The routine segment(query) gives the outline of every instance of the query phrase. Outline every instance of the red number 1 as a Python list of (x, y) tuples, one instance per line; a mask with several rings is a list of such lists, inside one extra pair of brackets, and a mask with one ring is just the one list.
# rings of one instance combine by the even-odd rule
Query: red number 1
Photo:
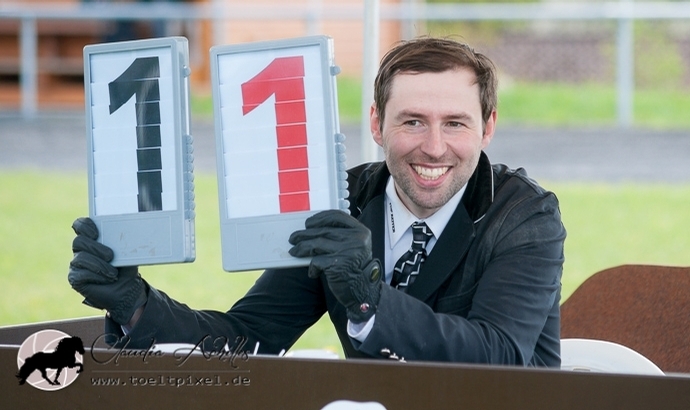
[(275, 59), (259, 73), (241, 86), (243, 101), (243, 115), (248, 114), (275, 93), (275, 102), (278, 168), (280, 213), (310, 210), (305, 98), (304, 81), (304, 63), (302, 55)]

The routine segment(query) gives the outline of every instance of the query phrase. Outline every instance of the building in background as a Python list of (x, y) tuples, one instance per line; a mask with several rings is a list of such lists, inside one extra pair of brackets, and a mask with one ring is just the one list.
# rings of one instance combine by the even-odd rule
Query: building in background
[[(120, 39), (152, 37), (156, 35), (183, 35), (189, 38), (193, 93), (208, 93), (210, 80), (209, 47), (218, 44), (232, 44), (320, 34), (328, 35), (334, 38), (336, 58), (344, 76), (357, 77), (361, 76), (364, 39), (362, 18), (364, 9), (364, 0), (292, 0), (288, 3), (294, 8), (285, 16), (279, 15), (280, 7), (285, 7), (287, 3), (276, 0), (190, 0), (186, 2), (216, 7), (231, 18), (221, 21), (171, 21), (166, 24), (152, 17), (150, 21), (133, 22), (85, 20), (38, 20), (37, 27), (38, 105), (40, 109), (80, 109), (83, 105), (83, 71), (82, 50), (85, 45)], [(20, 42), (21, 21), (0, 18), (0, 109), (17, 109), (20, 105), (20, 75), (21, 71)], [(379, 49), (383, 52), (401, 38), (400, 23), (393, 21), (382, 21), (380, 29)], [(53, 3), (57, 4), (88, 2), (113, 3), (131, 3), (135, 0), (24, 0), (21, 4), (31, 7), (28, 3)], [(256, 18), (232, 18), (242, 10), (252, 10)], [(325, 14), (324, 9), (332, 6), (342, 7), (343, 14), (329, 12)], [(396, 3), (406, 0), (380, 0), (381, 4)], [(79, 16), (79, 8), (72, 8), (75, 16)], [(310, 13), (295, 13), (303, 9)], [(9, 2), (0, 0), (0, 4)]]

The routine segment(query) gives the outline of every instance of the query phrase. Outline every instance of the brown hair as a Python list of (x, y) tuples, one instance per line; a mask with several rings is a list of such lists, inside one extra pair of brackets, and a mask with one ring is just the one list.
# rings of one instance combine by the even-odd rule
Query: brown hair
[(482, 54), (474, 51), (469, 45), (446, 38), (420, 37), (410, 40), (400, 42), (383, 57), (374, 84), (374, 100), (381, 127), (383, 126), (385, 108), (390, 95), (390, 90), (394, 77), (401, 73), (438, 73), (461, 68), (467, 68), (474, 71), (479, 89), (483, 123), (486, 124), (492, 112), (497, 108), (497, 87), (498, 83), (495, 66), (489, 58)]

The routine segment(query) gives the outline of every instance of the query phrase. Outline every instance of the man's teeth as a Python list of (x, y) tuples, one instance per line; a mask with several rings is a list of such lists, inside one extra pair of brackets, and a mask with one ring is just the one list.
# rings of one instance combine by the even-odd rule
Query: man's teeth
[(420, 177), (424, 179), (433, 180), (438, 178), (443, 175), (448, 171), (449, 167), (429, 168), (424, 167), (420, 166), (415, 166), (413, 167)]

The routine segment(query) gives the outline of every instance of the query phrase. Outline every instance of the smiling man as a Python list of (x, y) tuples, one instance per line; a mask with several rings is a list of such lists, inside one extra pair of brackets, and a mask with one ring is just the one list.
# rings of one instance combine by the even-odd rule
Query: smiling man
[(426, 72), (401, 72), (392, 79), (387, 103), (383, 103), (383, 110), (372, 108), (371, 121), (374, 140), (383, 147), (387, 165), (393, 177), (396, 193), (407, 209), (419, 218), (426, 218), (432, 215), (450, 200), (467, 182), (475, 170), (481, 151), (490, 143), (494, 130), (496, 112), (492, 111), (485, 122), (482, 115), (479, 97), (479, 86), (476, 81), (476, 75), (471, 69), (458, 67), (440, 73)]
[(556, 197), (528, 177), (525, 172), (490, 163), (483, 150), (492, 140), (496, 124), (497, 78), (492, 62), (466, 45), (452, 40), (426, 37), (400, 43), (383, 58), (375, 84), (375, 98), (370, 117), (372, 137), (384, 149), (385, 162), (363, 164), (349, 171), (350, 215), (337, 211), (323, 211), (307, 219), (305, 228), (291, 235), (291, 255), (313, 257), (309, 268), (267, 269), (250, 291), (227, 312), (193, 310), (145, 283), (135, 267), (115, 269), (109, 264), (113, 252), (94, 241), (99, 234), (90, 220), (81, 218), (73, 226), (78, 235), (73, 244), (75, 255), (69, 274), (70, 283), (93, 306), (109, 310), (108, 331), (123, 336), (131, 347), (167, 342), (197, 343), (210, 335), (224, 341), (242, 335), (252, 347), (258, 341), (261, 353), (274, 354), (289, 347), (327, 311), (339, 336), (347, 357), (354, 357), (558, 367), (560, 363), (560, 283), (565, 235)]

